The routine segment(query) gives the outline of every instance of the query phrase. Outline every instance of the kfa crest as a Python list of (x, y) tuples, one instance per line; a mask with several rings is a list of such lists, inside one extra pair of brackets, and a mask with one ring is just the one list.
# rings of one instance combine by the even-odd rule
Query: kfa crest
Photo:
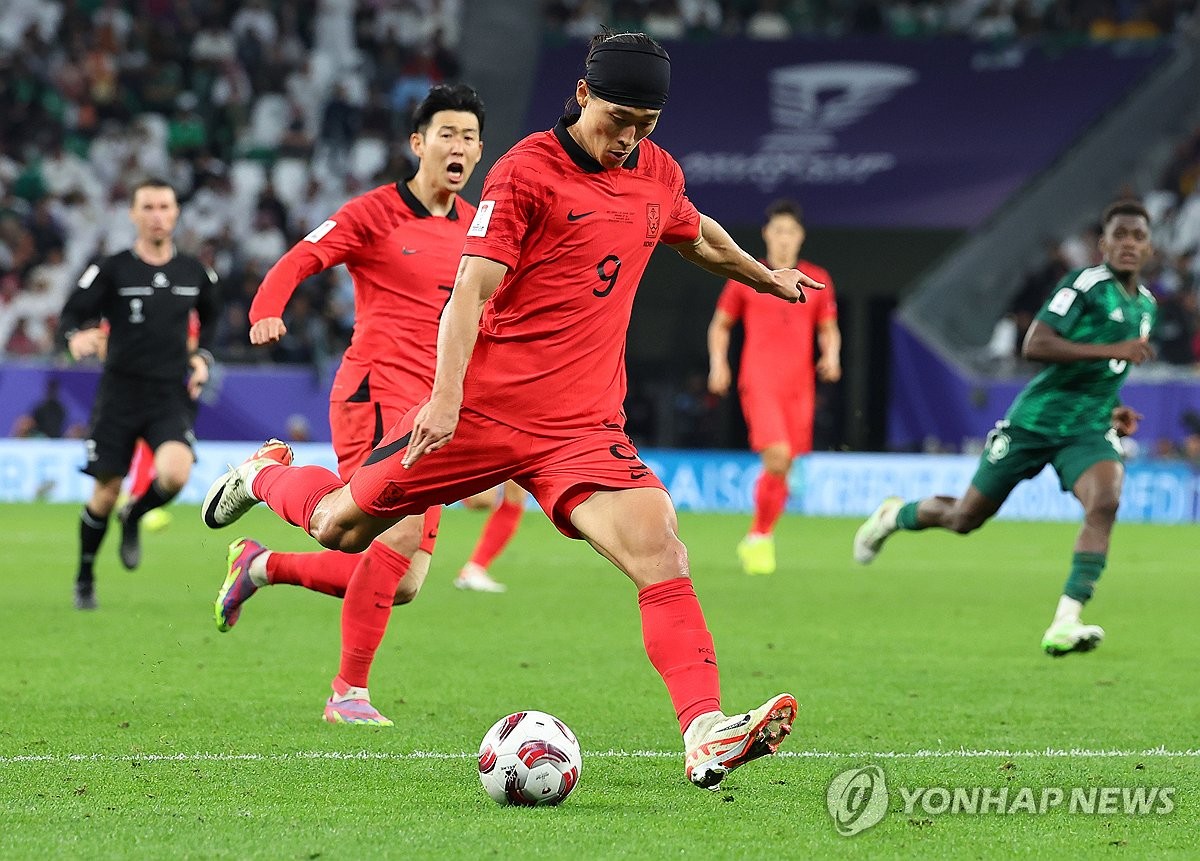
[(646, 216), (647, 218), (647, 239), (657, 239), (661, 225), (660, 204), (656, 203), (648, 203)]

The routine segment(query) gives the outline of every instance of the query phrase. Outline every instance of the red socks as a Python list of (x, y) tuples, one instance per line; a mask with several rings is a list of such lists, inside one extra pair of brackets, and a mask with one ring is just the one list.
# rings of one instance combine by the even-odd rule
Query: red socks
[(523, 513), (523, 505), (504, 500), (490, 515), (470, 560), (484, 569), (500, 554), (516, 532)]
[(301, 466), (285, 466), (281, 464), (271, 464), (260, 469), (253, 480), (251, 489), (254, 496), (263, 502), (288, 523), (308, 531), (314, 511), (322, 498), (344, 486), (338, 476), (323, 467), (313, 465)]
[(130, 480), (129, 497), (135, 500), (144, 495), (152, 483), (155, 477), (154, 452), (144, 440), (138, 439), (130, 468)]
[(690, 579), (682, 577), (646, 586), (638, 592), (638, 602), (641, 613), (644, 645), (651, 663), (663, 678), (679, 720), (681, 732), (699, 715), (720, 709), (719, 675), (713, 643)]
[(379, 541), (374, 541), (361, 556), (360, 563), (349, 580), (342, 607), (342, 656), (338, 676), (349, 686), (367, 688), (371, 664), (385, 632), (390, 616), (397, 586), (409, 567), (411, 560)]
[(755, 494), (755, 511), (750, 530), (754, 534), (769, 535), (786, 507), (789, 492), (787, 477), (764, 471), (756, 483)]
[(353, 572), (363, 559), (363, 554), (354, 554), (331, 550), (323, 550), (315, 552), (289, 553), (271, 552), (267, 560), (267, 582), (272, 585), (296, 585), (318, 592), (340, 598), (344, 597)]

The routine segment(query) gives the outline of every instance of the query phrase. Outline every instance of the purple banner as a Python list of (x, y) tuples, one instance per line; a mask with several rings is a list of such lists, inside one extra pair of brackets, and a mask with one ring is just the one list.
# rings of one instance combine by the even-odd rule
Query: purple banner
[[(1111, 46), (1074, 46), (1049, 55), (1040, 48), (1018, 45), (998, 49), (964, 41), (897, 41), (859, 38), (842, 40), (769, 42), (737, 40), (667, 44), (672, 60), (672, 93), (653, 139), (672, 153), (685, 169), (689, 195), (699, 208), (728, 223), (758, 223), (767, 204), (781, 196), (799, 198), (811, 223), (825, 226), (970, 228), (979, 224), (1027, 181), (1046, 167), (1168, 53), (1163, 44), (1139, 45), (1132, 51)], [(552, 127), (582, 72), (585, 45), (544, 48), (530, 110), (528, 131)]]
[[(940, 447), (958, 450), (966, 439), (981, 442), (1011, 404), (1026, 381), (970, 380), (937, 356), (928, 346), (902, 323), (894, 319), (891, 328), (890, 387), (888, 413), (888, 447), (894, 450), (915, 450), (935, 441)], [(1127, 382), (1121, 390), (1121, 400), (1144, 415), (1135, 438), (1144, 454), (1152, 454), (1161, 440), (1180, 446), (1190, 431), (1184, 420), (1189, 413), (1200, 415), (1200, 381), (1185, 379), (1154, 382)]]
[[(261, 369), (218, 365), (212, 382), (206, 391), (197, 416), (196, 433), (201, 440), (250, 440), (274, 437), (288, 438), (305, 425), (312, 441), (330, 440), (328, 419), (329, 384), (319, 380), (311, 370), (274, 367)], [(43, 400), (49, 379), (57, 380), (59, 398), (66, 411), (68, 429), (77, 432), (86, 426), (100, 377), (99, 368), (58, 368), (32, 364), (2, 364), (0, 368), (0, 435), (8, 435), (19, 417), (29, 413), (36, 403)]]

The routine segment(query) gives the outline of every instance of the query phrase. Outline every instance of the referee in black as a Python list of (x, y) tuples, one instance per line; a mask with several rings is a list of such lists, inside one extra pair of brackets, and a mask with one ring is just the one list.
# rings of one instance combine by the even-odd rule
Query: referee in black
[[(95, 609), (94, 562), (139, 437), (153, 449), (156, 478), (144, 495), (130, 501), (117, 515), (123, 529), (119, 556), (126, 569), (136, 568), (140, 561), (138, 522), (145, 513), (172, 500), (186, 483), (193, 464), (195, 402), (208, 379), (212, 357), (207, 347), (214, 338), (220, 307), (216, 274), (194, 257), (177, 252), (172, 237), (180, 212), (174, 188), (162, 180), (148, 179), (134, 188), (130, 216), (138, 234), (132, 248), (90, 264), (63, 309), (59, 322), (72, 357), (104, 356), (104, 368), (91, 415), (84, 472), (96, 478), (92, 495), (81, 514), (79, 563), (74, 604), (79, 609)], [(194, 308), (200, 325), (199, 349), (189, 350), (189, 319)]]

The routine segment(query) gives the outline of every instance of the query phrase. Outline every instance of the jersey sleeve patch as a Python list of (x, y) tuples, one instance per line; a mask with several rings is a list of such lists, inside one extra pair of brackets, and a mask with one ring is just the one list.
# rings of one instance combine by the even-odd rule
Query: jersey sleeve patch
[(495, 201), (491, 200), (482, 200), (479, 205), (474, 218), (467, 232), (467, 236), (476, 237), (486, 237), (487, 231), (495, 205)]
[(1048, 304), (1047, 308), (1048, 312), (1063, 317), (1072, 306), (1078, 294), (1075, 289), (1068, 287), (1064, 287), (1059, 290)]
[(78, 282), (79, 289), (88, 289), (92, 285), (100, 270), (98, 264), (90, 264), (81, 276)]
[(332, 219), (328, 219), (311, 231), (308, 235), (304, 237), (304, 241), (316, 244), (332, 230), (338, 223)]

